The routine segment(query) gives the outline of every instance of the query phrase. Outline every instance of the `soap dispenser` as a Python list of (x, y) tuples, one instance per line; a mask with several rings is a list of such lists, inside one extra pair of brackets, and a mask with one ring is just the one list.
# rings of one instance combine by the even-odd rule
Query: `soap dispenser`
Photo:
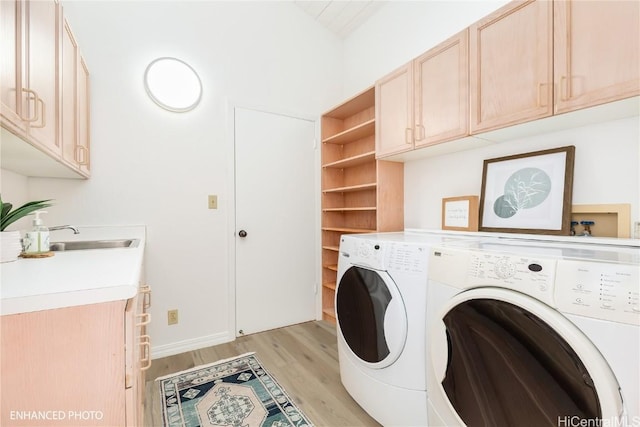
[(35, 217), (32, 222), (33, 226), (32, 230), (27, 232), (24, 241), (24, 249), (25, 253), (30, 254), (42, 253), (49, 252), (50, 248), (49, 243), (49, 229), (43, 225), (40, 215), (48, 212), (44, 211), (37, 211), (33, 213)]

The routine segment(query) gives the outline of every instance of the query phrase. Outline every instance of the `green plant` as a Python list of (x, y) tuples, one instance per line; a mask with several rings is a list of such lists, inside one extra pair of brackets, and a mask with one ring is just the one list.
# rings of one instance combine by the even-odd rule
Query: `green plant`
[(0, 204), (1, 208), (0, 215), (0, 231), (4, 231), (7, 226), (33, 212), (53, 205), (49, 203), (52, 199), (29, 202), (13, 210), (11, 210), (13, 206), (11, 203), (3, 202), (0, 195)]

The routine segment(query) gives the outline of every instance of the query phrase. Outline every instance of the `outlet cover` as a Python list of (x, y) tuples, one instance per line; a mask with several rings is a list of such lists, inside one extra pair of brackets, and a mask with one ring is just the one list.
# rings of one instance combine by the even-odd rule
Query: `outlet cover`
[(209, 195), (208, 198), (208, 208), (211, 209), (217, 209), (218, 206), (217, 195)]
[(176, 309), (172, 310), (168, 310), (167, 314), (168, 324), (169, 325), (173, 325), (178, 323), (178, 310)]

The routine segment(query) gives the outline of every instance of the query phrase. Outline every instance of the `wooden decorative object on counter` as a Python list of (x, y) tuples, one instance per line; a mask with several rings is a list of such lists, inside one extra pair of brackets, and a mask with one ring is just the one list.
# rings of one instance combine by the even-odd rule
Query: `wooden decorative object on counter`
[(352, 233), (367, 233), (379, 231), (398, 231), (404, 228), (404, 167), (402, 163), (375, 160), (375, 89), (372, 87), (336, 107), (321, 117), (322, 147), (322, 301), (323, 319), (335, 323), (334, 299), (335, 295), (338, 253), (341, 235)]
[(49, 252), (35, 253), (21, 253), (20, 256), (22, 258), (46, 258), (51, 257), (55, 255), (55, 252), (51, 251), (47, 251)]
[(478, 222), (479, 196), (463, 196), (447, 198), (442, 198), (442, 230), (471, 231), (478, 231)]

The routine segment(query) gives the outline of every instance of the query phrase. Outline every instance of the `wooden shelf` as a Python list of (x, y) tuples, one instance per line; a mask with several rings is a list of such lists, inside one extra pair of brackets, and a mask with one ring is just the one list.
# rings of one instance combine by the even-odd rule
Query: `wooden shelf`
[(368, 136), (374, 135), (375, 131), (375, 119), (371, 119), (358, 125), (327, 138), (321, 141), (324, 143), (339, 144), (343, 144), (353, 142)]
[(345, 233), (356, 233), (360, 234), (365, 233), (373, 233), (377, 230), (373, 229), (352, 228), (344, 227), (323, 227), (322, 230), (325, 231), (333, 231)]
[(324, 314), (329, 317), (335, 321), (335, 312), (333, 310), (329, 309), (323, 309), (323, 314)]
[(334, 291), (336, 290), (336, 282), (329, 282), (327, 283), (323, 283), (323, 287), (330, 289)]
[(371, 87), (322, 115), (321, 120), (321, 151), (322, 215), (323, 219), (322, 236), (322, 319), (336, 324), (334, 302), (336, 289), (340, 236), (344, 234), (362, 234), (380, 231), (398, 231), (403, 229), (403, 191), (404, 169), (401, 163), (377, 160), (375, 149), (376, 125), (375, 102), (375, 88)]
[(344, 119), (355, 115), (375, 105), (375, 92), (373, 88), (369, 88), (345, 101), (330, 111), (324, 114), (324, 117), (339, 119)]
[(351, 192), (368, 190), (375, 189), (378, 185), (375, 183), (369, 183), (365, 184), (341, 187), (328, 189), (323, 190), (323, 193), (328, 193)]
[(323, 168), (346, 168), (363, 164), (375, 160), (375, 151), (369, 151), (369, 152), (343, 159), (323, 165)]
[(374, 206), (372, 207), (349, 207), (331, 208), (327, 208), (323, 209), (323, 212), (335, 212), (366, 211), (375, 211), (378, 209)]

